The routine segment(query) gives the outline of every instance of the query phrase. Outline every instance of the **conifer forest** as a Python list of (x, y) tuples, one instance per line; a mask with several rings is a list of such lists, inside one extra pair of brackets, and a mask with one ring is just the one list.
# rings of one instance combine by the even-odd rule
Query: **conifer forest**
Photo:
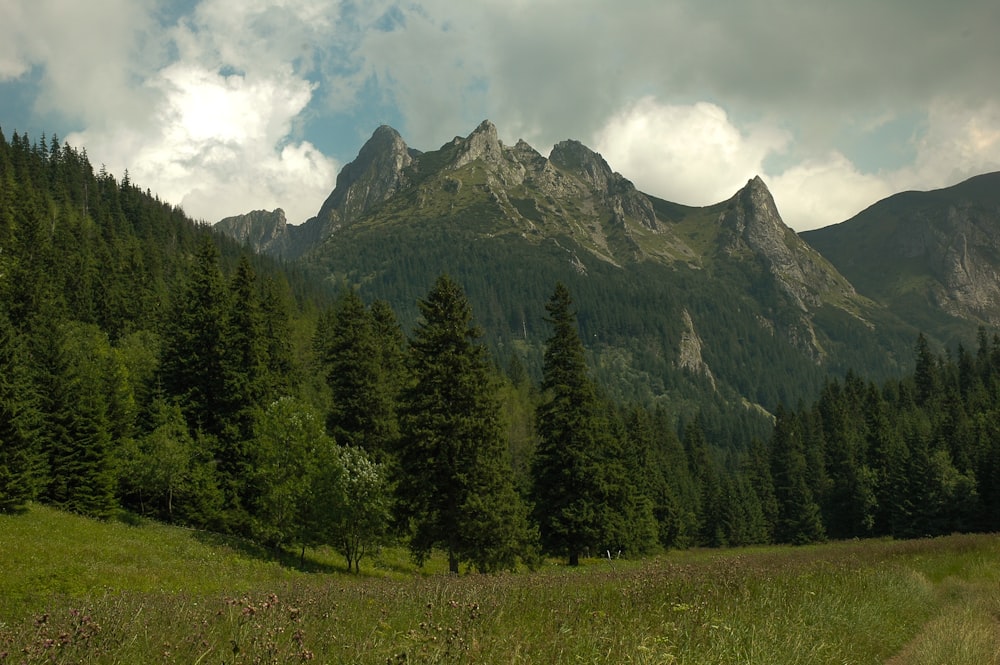
[(445, 273), (425, 285), (415, 325), (403, 327), (390, 304), (312, 279), (305, 269), (253, 254), (129, 180), (93, 167), (86, 153), (52, 138), (0, 134), (0, 512), (17, 513), (33, 501), (101, 519), (124, 513), (242, 537), (297, 552), (325, 544), (340, 553), (350, 569), (386, 543), (406, 544), (417, 561), (442, 551), (452, 572), (513, 570), (552, 557), (577, 565), (583, 556), (637, 557), (670, 548), (732, 546), (888, 536), (899, 538), (1000, 530), (1000, 338), (981, 330), (976, 348), (933, 349), (923, 335), (913, 340), (912, 373), (873, 381), (860, 367), (826, 379), (814, 397), (775, 407), (767, 428), (745, 440), (719, 440), (703, 417), (612, 396), (597, 382), (578, 330), (573, 295), (564, 283), (547, 284), (548, 301), (522, 303), (548, 331), (542, 359), (498, 358), (484, 336), (461, 283)]

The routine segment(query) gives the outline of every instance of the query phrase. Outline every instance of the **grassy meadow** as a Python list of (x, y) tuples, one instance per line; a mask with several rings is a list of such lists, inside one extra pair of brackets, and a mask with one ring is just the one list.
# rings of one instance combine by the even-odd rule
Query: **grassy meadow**
[(537, 571), (516, 574), (447, 576), (440, 560), (418, 571), (401, 551), (388, 549), (380, 560), (363, 562), (361, 575), (346, 574), (343, 562), (331, 552), (308, 553), (302, 566), (295, 555), (282, 557), (213, 535), (150, 523), (96, 522), (35, 505), (24, 515), (0, 516), (0, 663), (423, 663), (791, 663), (1000, 664), (1000, 536), (959, 536), (917, 541), (856, 541), (806, 547), (674, 552), (639, 562), (590, 560), (576, 570), (552, 563)]

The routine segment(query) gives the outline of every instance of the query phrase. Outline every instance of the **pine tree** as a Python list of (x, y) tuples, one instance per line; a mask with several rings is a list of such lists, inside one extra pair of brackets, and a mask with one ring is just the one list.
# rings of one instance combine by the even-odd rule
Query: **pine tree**
[(163, 336), (165, 341), (159, 379), (167, 395), (178, 399), (192, 431), (201, 431), (214, 437), (223, 436), (232, 417), (231, 410), (232, 406), (227, 391), (227, 323), (229, 307), (229, 297), (219, 265), (218, 250), (209, 238), (205, 238), (199, 247), (187, 283), (176, 299)]
[(225, 394), (221, 397), (228, 405), (230, 435), (246, 442), (253, 437), (255, 420), (266, 405), (273, 401), (274, 395), (269, 393), (268, 365), (266, 331), (256, 276), (245, 254), (240, 259), (230, 284), (229, 306), (226, 313), (224, 346), (224, 374)]
[(477, 342), (481, 332), (472, 324), (471, 308), (458, 283), (443, 275), (419, 304), (423, 320), (417, 325), (410, 348), (410, 363), (414, 384), (405, 391), (402, 403), (398, 493), (402, 515), (412, 525), (411, 550), (419, 562), (436, 546), (447, 551), (450, 571), (457, 572), (462, 561), (481, 571), (513, 567), (530, 542), (526, 514), (513, 487), (499, 410), (496, 381), (484, 347)]
[[(193, 438), (203, 441), (211, 449), (218, 486), (224, 497), (224, 515), (217, 516), (227, 530), (249, 533), (251, 529), (245, 501), (251, 460), (246, 449), (251, 434), (245, 431), (253, 421), (245, 416), (254, 405), (240, 402), (238, 396), (251, 394), (256, 385), (251, 377), (239, 377), (233, 373), (241, 353), (231, 351), (230, 328), (231, 299), (219, 263), (219, 252), (210, 237), (204, 237), (199, 245), (187, 283), (176, 298), (163, 336), (165, 341), (159, 375), (159, 380), (168, 399), (177, 401), (185, 415)], [(252, 351), (247, 358), (255, 369), (259, 366)]]
[(46, 351), (35, 354), (42, 388), (42, 409), (44, 416), (45, 444), (49, 470), (49, 481), (45, 496), (46, 500), (64, 509), (96, 517), (107, 517), (116, 506), (114, 469), (112, 463), (112, 442), (101, 378), (92, 372), (93, 360), (88, 357), (94, 350), (85, 346), (70, 350), (67, 340), (66, 324), (52, 328), (47, 339)]
[(383, 459), (392, 446), (397, 435), (396, 410), (396, 387), (398, 380), (390, 374), (393, 368), (386, 366), (383, 348), (374, 317), (356, 292), (347, 290), (341, 297), (332, 316), (324, 319), (325, 323), (317, 332), (317, 341), (327, 383), (331, 390), (333, 405), (328, 421), (329, 430), (340, 445), (357, 446), (362, 448), (376, 459)]

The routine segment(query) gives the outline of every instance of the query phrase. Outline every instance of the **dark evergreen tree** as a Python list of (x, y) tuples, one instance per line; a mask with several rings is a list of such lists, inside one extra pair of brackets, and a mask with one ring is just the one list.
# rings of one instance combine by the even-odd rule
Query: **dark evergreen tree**
[(177, 296), (163, 334), (164, 344), (159, 379), (167, 396), (178, 399), (192, 431), (201, 431), (214, 437), (224, 437), (233, 418), (231, 399), (227, 391), (227, 326), (229, 307), (229, 297), (219, 264), (218, 250), (209, 238), (205, 238), (200, 246), (185, 287)]
[[(168, 399), (177, 401), (185, 415), (193, 438), (204, 442), (211, 449), (218, 486), (223, 496), (223, 513), (215, 520), (225, 529), (247, 534), (251, 532), (250, 517), (243, 502), (251, 476), (245, 429), (248, 420), (243, 417), (250, 405), (238, 402), (233, 389), (240, 387), (232, 372), (234, 354), (230, 349), (229, 331), (230, 297), (220, 268), (218, 250), (210, 238), (205, 238), (200, 245), (187, 283), (176, 299), (163, 336), (165, 341), (159, 375), (159, 380)], [(243, 386), (249, 388), (253, 382), (247, 381)]]
[(88, 371), (91, 359), (85, 356), (93, 351), (87, 347), (70, 350), (66, 340), (66, 323), (53, 328), (48, 335), (45, 355), (36, 352), (35, 357), (40, 375), (46, 451), (48, 460), (49, 476), (45, 497), (47, 501), (64, 509), (96, 517), (108, 517), (116, 506), (114, 469), (112, 463), (112, 443), (104, 394), (101, 388), (101, 378)]
[(329, 430), (340, 445), (361, 447), (376, 459), (383, 459), (393, 446), (398, 433), (396, 414), (397, 388), (400, 384), (399, 379), (391, 373), (394, 369), (373, 314), (365, 305), (355, 291), (346, 291), (341, 297), (332, 315), (324, 319), (325, 324), (317, 332), (317, 345), (326, 378), (332, 397), (332, 408), (328, 421)]
[(265, 322), (256, 275), (245, 254), (240, 259), (229, 286), (228, 308), (225, 313), (224, 326), (223, 353), (224, 395), (219, 397), (226, 404), (228, 436), (246, 442), (254, 437), (254, 423), (262, 411), (276, 396), (270, 390), (268, 348)]
[(803, 544), (823, 540), (825, 536), (819, 507), (815, 501), (807, 477), (808, 472), (801, 424), (796, 415), (779, 405), (775, 415), (775, 426), (771, 441), (771, 469), (778, 509), (775, 531), (775, 540), (782, 543)]
[(616, 536), (615, 529), (621, 518), (622, 505), (612, 505), (611, 496), (618, 489), (611, 486), (608, 470), (608, 450), (613, 445), (594, 384), (588, 373), (584, 351), (576, 326), (576, 317), (568, 289), (560, 282), (546, 307), (552, 334), (547, 341), (543, 366), (542, 401), (536, 412), (536, 425), (539, 441), (533, 468), (534, 483), (533, 498), (544, 552), (567, 557), (571, 565), (578, 565), (581, 554), (608, 546)]
[(447, 551), (450, 571), (456, 572), (463, 561), (482, 571), (513, 567), (519, 557), (524, 556), (530, 541), (526, 513), (513, 486), (499, 410), (496, 379), (484, 347), (477, 343), (480, 333), (472, 323), (472, 313), (461, 287), (448, 276), (440, 276), (427, 297), (419, 302), (422, 318), (410, 344), (410, 364), (414, 382), (403, 394), (401, 417), (401, 442), (398, 448), (399, 477), (398, 494), (401, 514), (412, 527), (410, 548), (420, 562), (435, 546)]
[(18, 334), (4, 312), (0, 309), (0, 512), (11, 512), (21, 509), (25, 504), (38, 496), (46, 477), (45, 459), (39, 446), (39, 431), (41, 424), (41, 414), (38, 408), (38, 398), (32, 378), (26, 363), (27, 356)]

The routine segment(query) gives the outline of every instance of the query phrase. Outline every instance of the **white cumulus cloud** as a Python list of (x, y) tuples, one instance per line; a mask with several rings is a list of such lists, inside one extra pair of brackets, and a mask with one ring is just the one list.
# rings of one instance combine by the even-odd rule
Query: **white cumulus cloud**
[[(39, 48), (24, 53), (40, 52), (48, 83), (40, 99), (78, 100), (75, 110), (86, 128), (65, 137), (72, 144), (86, 147), (92, 160), (120, 176), (127, 168), (132, 182), (152, 188), (165, 200), (182, 206), (190, 216), (209, 221), (255, 209), (283, 207), (290, 222), (300, 223), (315, 213), (334, 185), (338, 165), (300, 135), (301, 118), (317, 87), (307, 78), (311, 67), (309, 55), (329, 25), (322, 10), (331, 3), (305, 0), (270, 1), (260, 0), (235, 4), (218, 0), (207, 0), (138, 48), (138, 27), (154, 24), (152, 9), (135, 3), (130, 11), (136, 15), (108, 41), (119, 46), (80, 50), (74, 59), (49, 57)], [(82, 70), (102, 73), (79, 80), (92, 82), (73, 97), (69, 83)]]
[(615, 169), (631, 180), (641, 190), (665, 199), (690, 205), (706, 205), (726, 199), (755, 175), (763, 174), (763, 162), (769, 154), (782, 151), (790, 139), (786, 133), (773, 127), (761, 126), (741, 129), (734, 125), (723, 108), (711, 103), (701, 102), (689, 105), (662, 104), (650, 97), (646, 97), (613, 116), (594, 138), (594, 146)]

